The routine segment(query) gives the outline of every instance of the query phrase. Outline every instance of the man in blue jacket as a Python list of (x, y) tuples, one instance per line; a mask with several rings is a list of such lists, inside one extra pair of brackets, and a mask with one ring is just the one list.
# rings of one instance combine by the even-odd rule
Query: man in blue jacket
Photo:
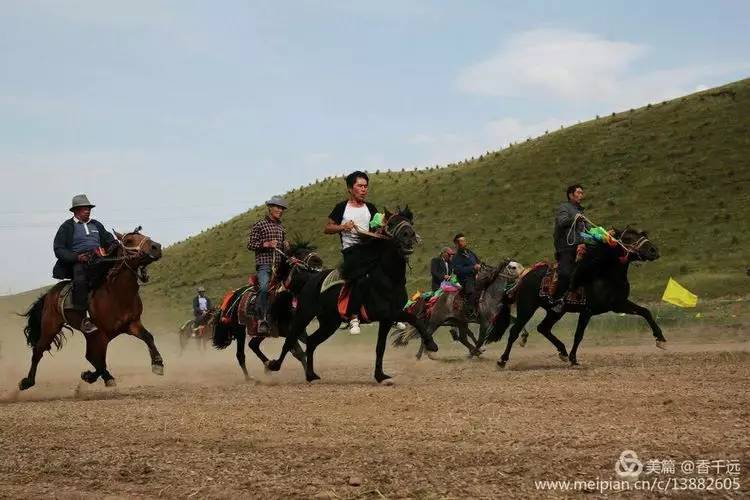
[(455, 274), (464, 291), (465, 297), (465, 314), (469, 319), (475, 315), (476, 299), (475, 287), (476, 281), (476, 272), (481, 268), (481, 259), (472, 251), (467, 246), (467, 241), (463, 233), (457, 233), (453, 240), (456, 247), (456, 253), (452, 261)]
[(91, 210), (94, 206), (84, 193), (73, 197), (70, 211), (73, 212), (73, 217), (63, 222), (59, 228), (54, 239), (53, 247), (57, 260), (53, 269), (53, 279), (72, 279), (72, 296), (74, 308), (84, 312), (84, 317), (81, 324), (81, 330), (85, 333), (89, 333), (97, 329), (87, 316), (89, 287), (87, 265), (99, 248), (110, 249), (117, 244), (116, 240), (104, 227), (100, 222), (91, 218)]

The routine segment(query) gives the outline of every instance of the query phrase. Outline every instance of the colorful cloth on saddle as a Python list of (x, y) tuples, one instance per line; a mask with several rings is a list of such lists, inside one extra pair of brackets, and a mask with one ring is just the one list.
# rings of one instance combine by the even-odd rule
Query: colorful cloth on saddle
[(595, 226), (579, 234), (587, 245), (604, 244), (614, 248), (617, 244), (617, 241), (607, 230), (600, 226)]
[(377, 212), (371, 219), (369, 225), (370, 229), (374, 230), (379, 229), (383, 226), (384, 220), (384, 215), (385, 214)]

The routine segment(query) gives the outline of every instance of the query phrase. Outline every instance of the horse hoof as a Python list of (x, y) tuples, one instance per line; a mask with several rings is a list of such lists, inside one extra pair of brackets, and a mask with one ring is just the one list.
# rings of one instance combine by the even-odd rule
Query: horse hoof
[(561, 353), (558, 354), (560, 360), (564, 362), (569, 362), (569, 358), (568, 355)]
[(108, 387), (116, 387), (117, 384), (116, 383), (115, 379), (107, 379), (109, 380), (105, 380), (105, 386)]
[(164, 374), (164, 367), (165, 366), (161, 365), (152, 364), (152, 372), (157, 375), (163, 376)]
[(667, 340), (657, 340), (656, 343), (656, 347), (663, 350), (667, 350), (666, 341)]
[(98, 375), (93, 372), (89, 371), (83, 371), (81, 374), (81, 379), (89, 384), (93, 384), (99, 378)]
[(280, 370), (280, 364), (278, 360), (270, 360), (265, 363), (264, 362), (266, 372), (275, 372)]
[(506, 367), (506, 361), (498, 360), (497, 363), (498, 368), (503, 369)]
[(520, 347), (525, 347), (527, 343), (527, 338), (526, 336), (522, 336), (520, 339), (519, 343)]
[(430, 360), (436, 360), (440, 359), (433, 353), (428, 351), (427, 356)]
[(572, 367), (576, 367), (580, 366), (576, 359), (570, 359), (570, 364)]
[(35, 385), (34, 381), (29, 379), (30, 378), (23, 378), (19, 383), (19, 388), (21, 391), (26, 390)]
[(393, 386), (395, 383), (393, 379), (392, 378), (388, 378), (378, 382), (383, 386)]
[(315, 381), (320, 380), (320, 377), (316, 374), (314, 374), (310, 376), (306, 376), (307, 382), (311, 383)]

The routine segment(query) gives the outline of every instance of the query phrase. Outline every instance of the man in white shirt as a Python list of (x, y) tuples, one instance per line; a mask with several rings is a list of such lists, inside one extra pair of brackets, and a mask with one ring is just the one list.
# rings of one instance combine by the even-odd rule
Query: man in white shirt
[(360, 334), (358, 313), (362, 303), (363, 290), (361, 286), (357, 286), (359, 281), (364, 278), (372, 265), (377, 259), (377, 255), (370, 251), (370, 246), (362, 240), (358, 230), (368, 231), (371, 219), (377, 212), (375, 205), (366, 201), (369, 187), (369, 178), (365, 172), (356, 171), (346, 176), (346, 184), (349, 195), (348, 199), (337, 204), (329, 215), (324, 231), (325, 234), (339, 234), (341, 241), (344, 263), (342, 269), (342, 275), (350, 284), (352, 291), (349, 303), (348, 313), (350, 320), (350, 334)]

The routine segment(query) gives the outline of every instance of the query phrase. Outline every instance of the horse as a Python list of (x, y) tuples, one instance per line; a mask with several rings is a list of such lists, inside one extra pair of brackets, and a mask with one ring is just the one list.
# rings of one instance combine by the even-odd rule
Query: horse
[(207, 344), (211, 343), (211, 334), (213, 331), (218, 309), (212, 307), (204, 313), (205, 317), (191, 319), (182, 324), (179, 330), (180, 352), (181, 355), (189, 343), (193, 342), (205, 351)]
[[(116, 385), (114, 378), (106, 368), (106, 355), (109, 342), (123, 332), (141, 339), (148, 347), (153, 373), (163, 376), (164, 366), (162, 358), (155, 344), (153, 336), (140, 320), (143, 307), (139, 294), (139, 282), (148, 280), (146, 266), (162, 257), (161, 245), (140, 232), (140, 226), (133, 231), (123, 235), (114, 231), (119, 244), (113, 257), (103, 258), (98, 266), (101, 283), (94, 287), (90, 295), (89, 308), (90, 316), (97, 329), (84, 335), (86, 342), (86, 357), (95, 370), (81, 372), (81, 379), (92, 385), (100, 376), (108, 388)], [(31, 366), (27, 376), (19, 382), (20, 391), (34, 387), (38, 365), (45, 351), (50, 351), (53, 344), (59, 351), (65, 340), (64, 328), (72, 332), (72, 327), (79, 330), (84, 315), (82, 311), (65, 309), (60, 300), (62, 291), (70, 282), (66, 280), (58, 283), (37, 299), (23, 316), (28, 318), (24, 332), (27, 344), (32, 348)]]
[[(539, 296), (543, 280), (549, 269), (548, 263), (540, 264), (520, 279), (510, 294), (517, 307), (517, 320), (510, 329), (506, 348), (497, 363), (502, 369), (508, 361), (512, 347), (520, 331), (540, 306), (546, 310), (546, 316), (537, 327), (538, 331), (556, 347), (561, 360), (569, 361), (571, 365), (578, 365), (577, 352), (587, 326), (592, 316), (610, 312), (642, 316), (650, 326), (658, 348), (665, 349), (666, 339), (649, 310), (629, 300), (630, 286), (627, 278), (630, 263), (636, 261), (653, 261), (659, 258), (658, 248), (649, 239), (647, 233), (629, 227), (624, 230), (613, 230), (613, 236), (618, 245), (612, 247), (602, 244), (588, 247), (585, 258), (579, 265), (575, 273), (575, 281), (583, 284), (585, 304), (572, 304), (567, 296), (563, 311), (559, 313), (553, 312), (551, 302)], [(567, 312), (579, 314), (573, 345), (569, 355), (563, 343), (552, 334), (551, 328)], [(501, 307), (489, 342), (499, 341), (511, 322), (509, 302)]]
[[(425, 318), (426, 314), (426, 304), (417, 304), (417, 308), (414, 312), (421, 318), (427, 321), (428, 333), (433, 334), (441, 326), (451, 326), (458, 330), (457, 340), (469, 350), (469, 357), (479, 357), (482, 353), (481, 348), (503, 298), (509, 281), (513, 281), (523, 272), (523, 266), (517, 262), (508, 259), (503, 261), (496, 267), (482, 264), (476, 276), (476, 290), (480, 297), (476, 316), (469, 318), (465, 312), (465, 303), (460, 292), (445, 292), (437, 298), (429, 314), (429, 318)], [(417, 336), (416, 331), (413, 327), (401, 332), (394, 332), (392, 342), (394, 346), (404, 346), (413, 338)], [(469, 328), (470, 323), (479, 324), (479, 340)], [(416, 359), (421, 359), (425, 348), (421, 344)]]
[[(413, 227), (413, 213), (406, 207), (403, 211), (398, 210), (394, 213), (385, 210), (383, 227), (375, 233), (359, 231), (371, 238), (365, 245), (373, 245), (363, 251), (374, 257), (374, 263), (368, 274), (357, 285), (363, 287), (363, 308), (367, 316), (360, 314), (360, 321), (379, 321), (374, 378), (379, 383), (387, 383), (392, 378), (384, 372), (382, 365), (388, 332), (394, 323), (400, 321), (410, 323), (418, 329), (428, 351), (435, 352), (438, 348), (422, 321), (413, 314), (402, 309), (407, 300), (406, 285), (406, 266), (419, 238)], [(291, 332), (286, 340), (279, 358), (268, 363), (268, 368), (273, 371), (279, 370), (289, 349), (304, 334), (306, 326), (316, 317), (318, 321), (318, 329), (307, 338), (305, 372), (308, 383), (321, 378), (314, 372), (314, 353), (317, 347), (336, 331), (342, 320), (342, 314), (339, 309), (339, 301), (345, 283), (342, 279), (330, 278), (335, 270), (327, 270), (310, 279), (298, 295), (298, 306), (291, 325)], [(321, 289), (327, 280), (326, 289)]]
[[(271, 336), (288, 337), (289, 327), (294, 309), (294, 297), (305, 284), (309, 276), (319, 273), (323, 263), (313, 246), (305, 241), (298, 241), (290, 245), (285, 253), (278, 249), (280, 261), (270, 285), (283, 284), (284, 290), (276, 294), (269, 306)], [(219, 309), (216, 320), (213, 324), (212, 341), (214, 347), (221, 350), (227, 348), (234, 338), (237, 344), (236, 358), (246, 381), (252, 380), (246, 368), (244, 345), (247, 334), (246, 326), (239, 323), (238, 316), (240, 311), (237, 305), (227, 314), (228, 307)], [(261, 350), (260, 345), (266, 337), (251, 334), (248, 346), (267, 368), (269, 360)], [(300, 362), (304, 362), (305, 352), (296, 341), (294, 346), (290, 347), (294, 355)], [(234, 291), (227, 303), (232, 304), (239, 300), (239, 296), (246, 292), (247, 286)]]

